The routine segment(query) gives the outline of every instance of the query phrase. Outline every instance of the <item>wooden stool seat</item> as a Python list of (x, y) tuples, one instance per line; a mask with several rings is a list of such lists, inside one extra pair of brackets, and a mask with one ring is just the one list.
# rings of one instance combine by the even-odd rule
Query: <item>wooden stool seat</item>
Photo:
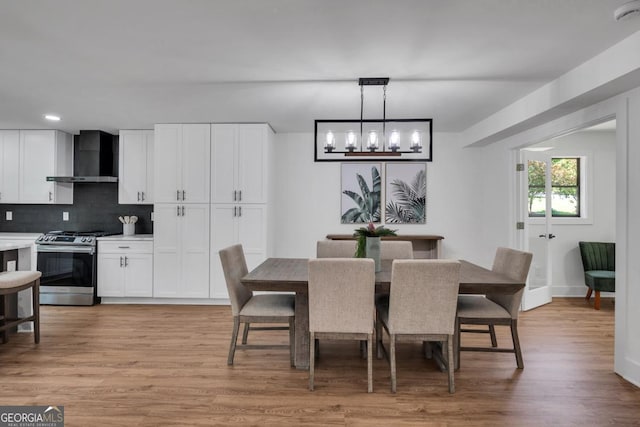
[[(39, 343), (39, 289), (41, 272), (37, 271), (14, 271), (10, 272), (0, 272), (0, 296), (2, 299), (4, 314), (0, 316), (0, 331), (3, 343), (8, 342), (8, 331), (12, 328), (22, 323), (29, 322), (33, 322), (34, 326), (34, 337), (35, 343)], [(32, 316), (11, 318), (9, 316), (10, 311), (8, 304), (8, 299), (4, 296), (15, 294), (21, 291), (29, 288), (33, 288), (32, 295), (33, 312)]]

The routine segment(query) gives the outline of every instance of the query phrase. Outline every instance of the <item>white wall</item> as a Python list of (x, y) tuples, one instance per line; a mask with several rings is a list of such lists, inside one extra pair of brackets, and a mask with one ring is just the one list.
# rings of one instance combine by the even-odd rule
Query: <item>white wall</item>
[[(584, 296), (586, 292), (583, 270), (578, 247), (578, 241), (615, 241), (615, 204), (616, 138), (615, 131), (580, 131), (540, 144), (554, 149), (543, 152), (551, 156), (587, 156), (587, 185), (592, 188), (587, 190), (589, 199), (587, 214), (589, 220), (585, 223), (579, 220), (572, 223), (572, 219), (559, 219), (553, 222), (553, 233), (558, 237), (550, 242), (552, 258), (552, 296)], [(537, 224), (529, 224), (529, 234), (534, 237), (545, 233), (545, 226), (538, 219)]]
[[(315, 256), (316, 242), (331, 233), (351, 234), (359, 225), (345, 225), (340, 223), (341, 207), (340, 162), (320, 163), (313, 162), (313, 150), (314, 142), (312, 133), (277, 134), (276, 145), (276, 256), (289, 257), (306, 257)], [(443, 257), (477, 260), (478, 234), (479, 221), (475, 213), (478, 209), (479, 191), (482, 187), (477, 178), (477, 157), (479, 149), (461, 149), (455, 135), (434, 133), (433, 161), (427, 163), (427, 223), (423, 225), (388, 225), (389, 228), (399, 229), (398, 234), (433, 234), (445, 236), (442, 242)]]

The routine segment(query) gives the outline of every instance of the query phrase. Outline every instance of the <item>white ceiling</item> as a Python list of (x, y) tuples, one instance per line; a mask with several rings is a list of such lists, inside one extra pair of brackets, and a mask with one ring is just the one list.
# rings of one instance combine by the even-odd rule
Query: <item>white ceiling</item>
[[(149, 128), (161, 122), (269, 122), (277, 132), (312, 131), (314, 119), (358, 118), (360, 97), (357, 77), (388, 76), (387, 118), (434, 118), (434, 131), (461, 131), (578, 65), (640, 29), (640, 18), (614, 22), (613, 10), (627, 0), (175, 0), (0, 0), (0, 128), (56, 128), (76, 133), (80, 129), (100, 129), (115, 132), (119, 129)], [(365, 90), (365, 118), (381, 117), (381, 89), (371, 86)], [(53, 125), (42, 118), (45, 113), (58, 113), (64, 120)]]

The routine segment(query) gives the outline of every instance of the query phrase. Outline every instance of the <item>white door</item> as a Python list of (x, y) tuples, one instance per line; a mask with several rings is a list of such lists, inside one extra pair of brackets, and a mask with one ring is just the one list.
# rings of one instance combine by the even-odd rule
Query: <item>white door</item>
[(238, 216), (238, 242), (242, 243), (249, 272), (256, 267), (266, 259), (267, 246), (266, 248), (267, 234), (266, 226), (267, 222), (267, 209), (266, 205), (240, 205)]
[(15, 130), (0, 131), (0, 203), (15, 203), (19, 202), (19, 147), (20, 143), (19, 136), (19, 131)]
[(181, 218), (181, 242), (182, 246), (181, 253), (181, 270), (182, 274), (180, 292), (180, 297), (189, 298), (209, 298), (209, 285), (210, 237), (209, 232), (210, 220), (209, 213), (210, 209), (209, 204), (185, 204), (180, 206), (185, 208)]
[(528, 279), (523, 297), (522, 306), (523, 310), (529, 310), (551, 302), (552, 298), (552, 260), (550, 246), (555, 236), (552, 232), (551, 161), (550, 156), (539, 152), (524, 151), (525, 177), (521, 193), (526, 225), (525, 230), (525, 250), (534, 253)]
[(154, 131), (148, 130), (143, 130), (143, 137), (146, 149), (146, 157), (145, 162), (146, 168), (145, 187), (143, 188), (142, 201), (143, 204), (154, 204)]
[(211, 158), (211, 203), (236, 203), (238, 196), (236, 182), (237, 144), (238, 125), (232, 124), (213, 124), (211, 128), (212, 135)]
[(124, 262), (123, 255), (115, 253), (98, 254), (98, 264), (97, 291), (98, 297), (120, 297), (124, 296), (124, 273), (123, 275)]
[(53, 176), (55, 172), (55, 161), (56, 157), (55, 146), (55, 135), (54, 131), (40, 130), (31, 130), (27, 131), (20, 131), (20, 198), (23, 203), (54, 203), (54, 184), (46, 181), (46, 176)]
[(182, 125), (178, 124), (159, 124), (155, 126), (154, 141), (154, 201), (157, 203), (176, 203), (180, 201), (179, 195), (179, 191), (182, 190), (180, 181), (181, 167), (181, 151)]
[(154, 204), (154, 260), (153, 297), (179, 297), (179, 288), (181, 273), (181, 244), (182, 236), (180, 235), (181, 227), (180, 205), (174, 204)]
[(143, 136), (143, 131), (121, 131), (119, 137), (120, 154), (119, 155), (119, 172), (120, 176), (118, 182), (118, 204), (137, 204), (142, 203), (142, 192), (144, 191), (146, 184), (147, 165), (146, 142)]
[(184, 124), (182, 132), (181, 165), (182, 173), (181, 199), (180, 203), (209, 203), (210, 199), (210, 157), (211, 141), (210, 134), (211, 126), (208, 124)]
[(230, 204), (211, 204), (211, 252), (210, 263), (211, 267), (210, 288), (210, 294), (211, 298), (224, 299), (228, 299), (228, 293), (219, 254), (220, 250), (238, 243), (238, 223), (237, 219), (238, 211), (238, 205)]
[(152, 297), (152, 254), (147, 254), (127, 253), (125, 256), (124, 270), (125, 274), (125, 295), (129, 297)]
[(267, 153), (266, 146), (266, 125), (260, 124), (249, 124), (245, 125), (239, 125), (238, 139), (237, 180), (237, 189), (239, 190), (238, 201), (242, 203), (265, 203), (267, 198), (267, 186), (266, 171), (267, 161), (266, 157)]

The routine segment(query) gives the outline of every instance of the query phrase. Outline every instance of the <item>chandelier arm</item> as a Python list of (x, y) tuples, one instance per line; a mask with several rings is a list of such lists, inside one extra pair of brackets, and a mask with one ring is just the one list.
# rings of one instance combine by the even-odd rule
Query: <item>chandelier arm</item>
[(387, 84), (383, 85), (383, 123), (382, 142), (383, 144), (382, 151), (386, 151), (386, 92)]
[(360, 151), (362, 151), (363, 147), (363, 108), (364, 90), (364, 86), (360, 85), (361, 93), (361, 106), (360, 127)]

